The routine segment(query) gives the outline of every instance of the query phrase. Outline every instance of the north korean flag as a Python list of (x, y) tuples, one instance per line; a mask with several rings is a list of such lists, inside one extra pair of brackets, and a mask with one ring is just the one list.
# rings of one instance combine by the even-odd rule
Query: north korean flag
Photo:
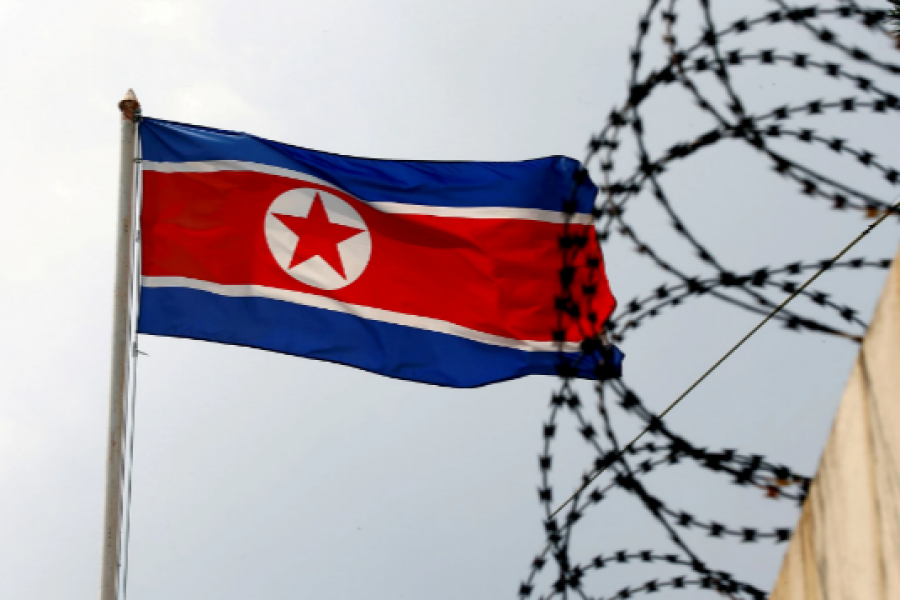
[[(571, 375), (587, 378), (618, 371), (622, 355), (614, 348), (591, 343), (614, 307), (590, 213), (597, 190), (587, 178), (575, 178), (579, 163), (560, 156), (517, 162), (445, 162), (382, 160), (342, 156), (286, 145), (250, 135), (146, 118), (139, 125), (142, 159), (141, 257), (142, 261), (139, 333), (234, 344), (345, 364), (397, 378), (455, 387), (471, 387), (532, 374), (557, 374), (562, 360)], [(587, 239), (570, 261), (576, 274), (568, 286), (581, 310), (560, 314), (561, 237)]]

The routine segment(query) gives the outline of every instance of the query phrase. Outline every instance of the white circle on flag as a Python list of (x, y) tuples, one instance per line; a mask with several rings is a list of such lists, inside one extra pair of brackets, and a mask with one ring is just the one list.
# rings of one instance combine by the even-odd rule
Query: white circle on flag
[(303, 283), (324, 290), (335, 290), (345, 287), (359, 278), (371, 258), (372, 242), (366, 223), (360, 215), (349, 203), (329, 191), (305, 187), (287, 191), (276, 198), (267, 211), (264, 227), (268, 246), (276, 262), (290, 275)]

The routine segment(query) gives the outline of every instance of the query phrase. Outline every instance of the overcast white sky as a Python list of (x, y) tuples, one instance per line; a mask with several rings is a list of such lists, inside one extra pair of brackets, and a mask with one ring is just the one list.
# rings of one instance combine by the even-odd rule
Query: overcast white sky
[[(587, 140), (625, 95), (628, 53), (641, 3), (606, 0), (453, 0), (264, 0), (50, 1), (3, 0), (0, 17), (0, 360), (0, 599), (95, 599), (99, 575), (119, 129), (118, 100), (133, 86), (150, 116), (244, 131), (321, 150), (386, 158), (515, 160), (560, 153), (581, 158)], [(129, 597), (134, 600), (332, 598), (486, 599), (513, 597), (543, 539), (537, 495), (541, 426), (554, 380), (537, 377), (472, 391), (455, 391), (384, 379), (361, 371), (258, 351), (187, 341), (144, 338), (140, 362)], [(702, 446), (737, 447), (812, 474), (854, 354), (853, 344), (830, 338), (791, 334), (770, 326), (672, 415), (671, 423)], [(746, 153), (727, 149), (687, 164), (671, 177), (677, 205), (702, 238), (735, 270), (829, 256), (868, 223), (860, 215), (831, 212), (770, 175), (769, 167)], [(626, 342), (628, 380), (656, 409), (664, 406), (756, 321), (704, 298), (655, 321)], [(672, 504), (740, 526), (791, 527), (797, 510), (678, 471), (657, 480)], [(581, 525), (574, 549), (586, 556), (622, 548), (667, 547), (664, 537), (625, 498), (611, 502)], [(803, 100), (838, 92), (816, 78), (750, 68), (741, 83), (758, 106), (779, 106), (788, 92)], [(784, 548), (713, 546), (695, 540), (706, 555), (763, 587), (773, 583)], [(622, 242), (606, 248), (610, 279), (624, 301), (658, 286), (661, 277)], [(819, 122), (889, 159), (895, 152), (895, 119), (863, 115)], [(675, 97), (652, 108), (658, 149), (709, 125), (687, 101)], [(881, 273), (830, 276), (822, 286), (870, 314), (885, 276)], [(646, 236), (673, 249), (686, 269), (700, 269), (649, 202), (632, 215)], [(565, 490), (589, 461), (572, 428), (557, 455)], [(888, 223), (853, 254), (892, 258), (897, 244), (897, 226)], [(602, 595), (643, 580), (648, 571), (591, 576), (588, 589)], [(748, 45), (810, 48), (808, 38), (790, 29), (787, 37), (764, 33)], [(813, 153), (810, 160), (860, 182), (865, 176)], [(770, 1), (727, 2), (754, 14), (771, 6)], [(896, 195), (876, 185), (874, 191), (889, 201)], [(624, 436), (636, 425), (620, 419)]]

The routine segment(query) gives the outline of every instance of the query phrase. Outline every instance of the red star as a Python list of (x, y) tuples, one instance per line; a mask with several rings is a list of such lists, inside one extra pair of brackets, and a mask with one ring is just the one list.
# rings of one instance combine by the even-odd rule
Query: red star
[(364, 232), (363, 230), (334, 223), (330, 221), (320, 197), (317, 192), (306, 218), (291, 215), (277, 214), (273, 215), (289, 229), (299, 237), (298, 241), (288, 268), (292, 268), (316, 256), (320, 256), (323, 260), (346, 280), (346, 275), (337, 246), (342, 242)]

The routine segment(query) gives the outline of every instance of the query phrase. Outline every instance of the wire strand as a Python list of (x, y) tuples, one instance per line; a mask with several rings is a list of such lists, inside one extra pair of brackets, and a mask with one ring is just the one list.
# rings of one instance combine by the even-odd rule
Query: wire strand
[[(880, 218), (871, 224), (829, 261), (821, 266), (819, 270), (809, 278), (796, 290), (774, 309), (739, 341), (719, 359), (664, 410), (656, 416), (656, 420), (661, 420), (692, 392), (710, 375), (729, 358), (747, 341), (792, 301), (801, 294), (815, 281), (860, 241), (892, 214), (896, 214), (900, 208), (900, 199), (893, 206), (886, 210)], [(647, 426), (599, 470), (580, 486), (577, 491), (551, 513), (550, 519), (552, 519), (578, 496), (617, 460), (626, 453), (650, 430), (652, 426)]]

